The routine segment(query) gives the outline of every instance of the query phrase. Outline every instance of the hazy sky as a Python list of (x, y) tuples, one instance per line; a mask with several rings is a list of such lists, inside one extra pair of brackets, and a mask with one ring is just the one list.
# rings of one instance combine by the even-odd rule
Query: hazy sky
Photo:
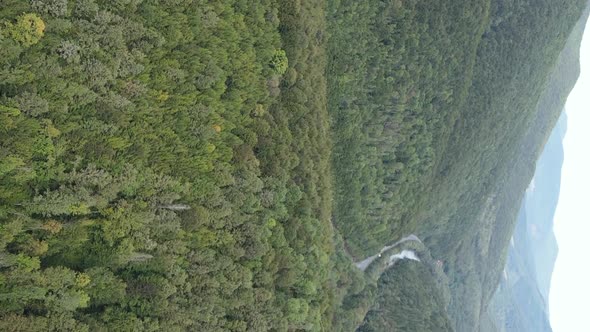
[(590, 29), (587, 25), (582, 43), (581, 54), (581, 72), (580, 77), (566, 104), (566, 112), (568, 116), (567, 132), (564, 141), (564, 161), (562, 172), (560, 197), (556, 212), (554, 224), (559, 250), (552, 281), (549, 299), (551, 325), (554, 332), (583, 332), (590, 331), (590, 266), (590, 105)]

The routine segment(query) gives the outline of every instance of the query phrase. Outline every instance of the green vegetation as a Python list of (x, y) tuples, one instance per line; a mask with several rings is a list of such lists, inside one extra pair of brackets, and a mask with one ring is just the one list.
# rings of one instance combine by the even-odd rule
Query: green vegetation
[[(387, 329), (391, 326), (471, 330), (478, 326), (478, 316), (492, 295), (521, 196), (552, 121), (535, 108), (555, 61), (585, 1), (581, 0), (504, 1), (474, 0), (416, 1), (158, 0), (4, 0), (0, 9), (0, 331), (339, 331)], [(406, 262), (380, 276), (384, 266), (376, 265), (363, 274), (351, 262), (372, 255), (385, 245), (415, 231), (424, 241), (423, 265)], [(422, 311), (411, 297), (428, 298)], [(443, 259), (445, 274), (431, 262)], [(538, 135), (529, 124), (545, 123)]]
[[(329, 21), (331, 25), (329, 81), (329, 106), (334, 123), (335, 222), (343, 234), (352, 255), (359, 258), (369, 255), (393, 239), (398, 238), (416, 229), (416, 214), (423, 207), (420, 203), (432, 184), (434, 167), (443, 156), (442, 150), (470, 85), (476, 49), (486, 22), (489, 2), (482, 0), (456, 2), (451, 0), (426, 2), (415, 1), (362, 2), (343, 0), (329, 2)], [(356, 45), (352, 49), (341, 45)]]
[(421, 223), (426, 245), (443, 260), (450, 279), (453, 296), (449, 310), (457, 331), (469, 330), (479, 326), (480, 319), (496, 288), (504, 267), (510, 238), (513, 231), (522, 197), (534, 173), (535, 164), (565, 102), (551, 110), (553, 115), (538, 111), (537, 107), (561, 51), (587, 1), (548, 1), (540, 3), (531, 1), (526, 3), (493, 5), (490, 26), (484, 34), (479, 47), (472, 86), (460, 119), (456, 124), (437, 177), (432, 186), (432, 196), (427, 206), (432, 207)]
[[(537, 163), (535, 174), (535, 189), (528, 193), (520, 208), (518, 223), (513, 234), (514, 244), (510, 246), (510, 251), (505, 269), (507, 279), (502, 279), (488, 307), (489, 320), (506, 331), (551, 331), (547, 308), (551, 274), (557, 253), (557, 245), (553, 232), (553, 219), (559, 196), (559, 187), (563, 154), (562, 140), (567, 126), (566, 114), (562, 113), (545, 146), (542, 154)], [(579, 54), (582, 37), (590, 9), (589, 5), (575, 27), (558, 59), (545, 90), (538, 103), (534, 128), (544, 128), (539, 132), (529, 131), (530, 140), (544, 140), (548, 138), (540, 136), (554, 124), (555, 119), (577, 79), (580, 71)], [(535, 234), (530, 234), (527, 224), (537, 225)], [(488, 328), (484, 331), (493, 331), (497, 330)]]
[(379, 282), (378, 299), (376, 304), (367, 315), (358, 330), (359, 332), (380, 331), (405, 331), (420, 332), (437, 331), (444, 332), (453, 330), (445, 309), (445, 303), (441, 293), (430, 270), (422, 263), (408, 260), (404, 260), (397, 263), (395, 269), (391, 269), (385, 273)]
[[(322, 2), (304, 6), (288, 1), (227, 1), (208, 3), (201, 1), (14, 1), (3, 2), (0, 12), (0, 120), (0, 208), (1, 236), (0, 329), (85, 331), (160, 330), (238, 331), (330, 328), (334, 284), (331, 259), (334, 249), (330, 219), (330, 145), (325, 96)], [(349, 261), (342, 270), (352, 270)]]
[[(521, 198), (534, 172), (534, 164), (562, 108), (564, 99), (555, 98), (546, 112), (539, 111), (537, 106), (558, 57), (587, 1), (474, 1), (423, 3), (413, 1), (366, 3), (335, 1), (328, 8), (331, 27), (329, 77), (329, 109), (334, 120), (335, 223), (341, 231), (347, 248), (355, 258), (363, 258), (376, 252), (385, 244), (412, 233), (419, 234), (435, 259), (440, 259), (449, 278), (452, 297), (448, 312), (454, 328), (459, 331), (471, 331), (478, 328), (480, 320), (500, 278)], [(359, 307), (371, 302), (375, 292), (367, 291)], [(341, 48), (342, 44), (355, 44), (356, 48)]]
[(44, 33), (45, 28), (45, 24), (42, 19), (35, 14), (28, 13), (30, 14), (24, 14), (17, 18), (16, 24), (9, 23), (11, 22), (6, 23), (7, 34), (13, 39), (26, 47), (38, 43)]

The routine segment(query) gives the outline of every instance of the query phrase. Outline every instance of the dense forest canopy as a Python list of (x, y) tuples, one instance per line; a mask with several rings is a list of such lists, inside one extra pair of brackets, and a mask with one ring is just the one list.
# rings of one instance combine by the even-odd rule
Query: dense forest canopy
[(0, 44), (1, 183), (0, 198), (1, 240), (1, 330), (166, 330), (236, 331), (329, 328), (335, 283), (332, 279), (333, 230), (330, 225), (329, 136), (325, 97), (322, 3), (304, 7), (287, 1), (39, 1), (2, 1)]
[[(520, 199), (542, 146), (558, 117), (536, 109), (558, 56), (587, 1), (545, 0), (378, 1), (320, 0), (0, 0), (0, 331), (333, 331), (409, 329), (414, 326), (472, 331), (479, 327), (479, 317), (495, 288)], [(425, 242), (414, 243), (422, 262), (401, 262), (386, 270), (373, 265), (364, 273), (353, 264), (413, 232)]]
[(443, 332), (452, 330), (441, 291), (437, 286), (430, 271), (422, 263), (405, 260), (394, 269), (388, 270), (382, 277), (379, 284), (377, 304), (370, 310), (358, 330), (359, 332), (380, 331), (398, 331), (417, 332), (438, 331)]

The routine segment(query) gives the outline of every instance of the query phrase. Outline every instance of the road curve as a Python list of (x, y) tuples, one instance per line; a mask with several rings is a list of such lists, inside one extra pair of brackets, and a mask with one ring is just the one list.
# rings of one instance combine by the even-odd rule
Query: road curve
[(415, 241), (421, 243), (422, 243), (420, 239), (416, 236), (416, 235), (412, 234), (403, 238), (391, 245), (383, 247), (378, 253), (363, 260), (364, 261), (356, 262), (355, 264), (361, 271), (365, 271), (368, 266), (376, 259), (381, 256), (382, 253), (396, 246), (409, 241)]

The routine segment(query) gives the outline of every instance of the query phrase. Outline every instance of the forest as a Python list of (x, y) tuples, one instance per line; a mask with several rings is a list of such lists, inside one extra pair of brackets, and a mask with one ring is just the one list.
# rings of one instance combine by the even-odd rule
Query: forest
[(388, 270), (381, 278), (378, 293), (378, 301), (367, 314), (363, 322), (357, 331), (361, 332), (378, 331), (405, 331), (419, 332), (438, 331), (443, 332), (452, 330), (441, 291), (433, 280), (432, 274), (423, 264), (406, 260), (400, 263), (395, 269)]
[[(475, 331), (498, 282), (521, 199), (543, 146), (560, 113), (568, 89), (557, 90), (553, 75), (558, 57), (588, 1), (584, 0), (444, 0), (440, 1), (262, 0), (0, 0), (0, 331), (240, 331)], [(413, 232), (421, 239), (420, 262), (401, 261), (378, 275), (360, 270), (354, 264)]]
[(287, 1), (79, 1), (52, 0), (46, 1), (2, 1), (0, 42), (1, 180), (0, 200), (1, 236), (0, 330), (140, 331), (234, 331), (308, 329), (312, 326), (329, 326), (334, 285), (330, 262), (333, 251), (329, 182), (329, 135), (325, 95), (322, 3), (305, 8)]

